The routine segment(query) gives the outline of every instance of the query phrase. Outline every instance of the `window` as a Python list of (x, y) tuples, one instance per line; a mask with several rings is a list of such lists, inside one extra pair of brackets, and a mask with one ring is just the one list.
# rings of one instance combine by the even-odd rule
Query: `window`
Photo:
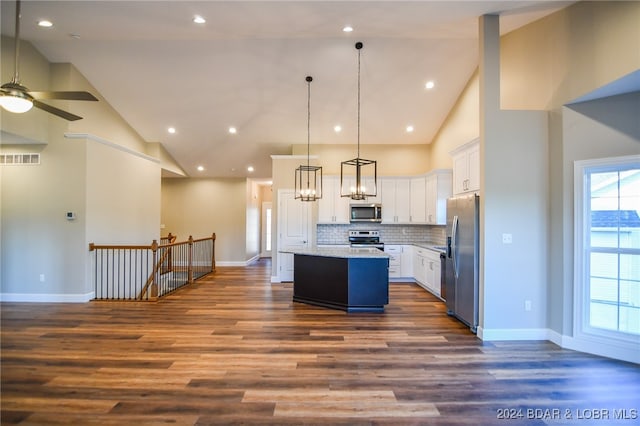
[(624, 341), (639, 342), (640, 334), (640, 156), (576, 162), (576, 278), (575, 282), (576, 296), (576, 330), (578, 335), (591, 335)]

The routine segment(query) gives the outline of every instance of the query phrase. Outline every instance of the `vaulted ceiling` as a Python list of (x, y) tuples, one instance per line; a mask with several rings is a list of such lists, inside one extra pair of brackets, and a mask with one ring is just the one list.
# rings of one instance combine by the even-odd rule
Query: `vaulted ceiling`
[[(268, 178), (271, 174), (271, 154), (289, 154), (292, 144), (307, 144), (307, 75), (312, 75), (310, 144), (354, 144), (357, 137), (357, 40), (365, 43), (361, 53), (361, 144), (429, 144), (478, 64), (478, 17), (484, 14), (500, 14), (503, 34), (563, 7), (571, 2), (545, 1), (143, 1), (28, 1), (22, 3), (21, 37), (30, 42), (51, 62), (71, 62), (118, 112), (147, 142), (160, 142), (190, 176)], [(13, 37), (15, 2), (2, 0), (2, 34)], [(54, 26), (44, 29), (36, 24), (41, 19), (49, 19)], [(207, 19), (202, 25), (192, 22), (195, 14)], [(429, 80), (436, 84), (431, 90), (424, 87)], [(352, 26), (353, 32), (343, 32), (344, 26)], [(173, 135), (168, 132), (169, 126), (177, 129)]]

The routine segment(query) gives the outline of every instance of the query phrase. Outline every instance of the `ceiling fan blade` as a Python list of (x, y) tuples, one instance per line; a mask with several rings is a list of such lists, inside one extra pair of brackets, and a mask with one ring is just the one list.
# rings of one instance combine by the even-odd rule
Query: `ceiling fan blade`
[(55, 115), (69, 121), (74, 121), (82, 119), (82, 117), (73, 114), (52, 106), (43, 103), (37, 100), (33, 100), (33, 105), (38, 108)]
[(34, 99), (47, 100), (68, 100), (91, 101), (99, 101), (96, 97), (90, 93), (85, 91), (30, 91), (28, 92)]

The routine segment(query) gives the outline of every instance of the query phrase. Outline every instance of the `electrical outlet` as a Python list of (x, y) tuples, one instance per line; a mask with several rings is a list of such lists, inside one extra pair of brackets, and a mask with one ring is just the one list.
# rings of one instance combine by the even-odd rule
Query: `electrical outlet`
[(532, 307), (532, 304), (530, 300), (526, 300), (525, 303), (525, 311), (531, 311)]
[(39, 281), (41, 282), (45, 282), (45, 274), (40, 274), (39, 277)]
[(502, 240), (503, 244), (512, 244), (512, 234), (508, 233), (503, 233), (502, 236)]

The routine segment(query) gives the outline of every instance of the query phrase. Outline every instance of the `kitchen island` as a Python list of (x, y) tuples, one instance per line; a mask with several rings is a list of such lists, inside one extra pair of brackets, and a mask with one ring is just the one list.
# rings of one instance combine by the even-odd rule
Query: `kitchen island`
[(321, 248), (317, 248), (283, 251), (294, 254), (294, 290), (293, 301), (352, 312), (369, 312), (380, 313), (384, 312), (384, 306), (388, 304), (389, 276), (388, 272), (389, 262), (389, 255), (375, 248)]

